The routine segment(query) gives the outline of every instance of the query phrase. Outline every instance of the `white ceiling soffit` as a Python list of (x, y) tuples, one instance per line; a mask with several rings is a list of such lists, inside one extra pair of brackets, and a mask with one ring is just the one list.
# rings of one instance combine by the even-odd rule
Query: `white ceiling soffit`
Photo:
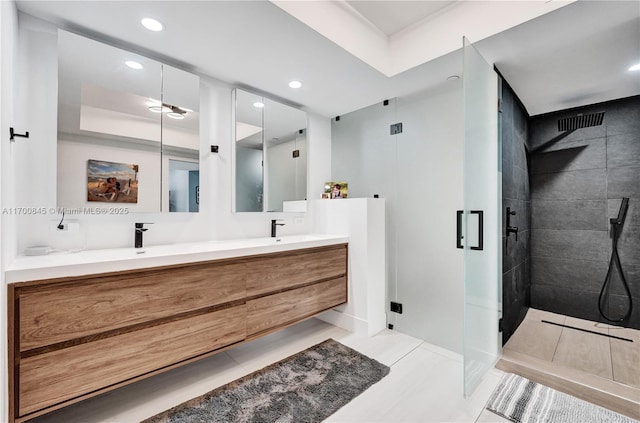
[[(551, 1), (547, 0), (467, 1), (456, 1), (447, 6), (435, 9), (426, 17), (388, 36), (385, 31), (374, 24), (348, 2), (344, 0), (332, 1), (312, 1), (269, 0), (274, 4), (383, 74), (390, 77), (452, 52), (460, 48), (462, 37), (465, 36), (474, 43), (572, 3), (576, 0)], [(404, 4), (405, 11), (410, 9)], [(418, 8), (420, 2), (415, 2)]]
[(364, 17), (388, 36), (390, 36), (411, 25), (417, 23), (427, 17), (455, 4), (459, 0), (450, 0), (446, 1), (434, 0), (423, 1), (415, 0), (395, 0), (391, 1), (369, 0), (347, 0), (347, 3)]

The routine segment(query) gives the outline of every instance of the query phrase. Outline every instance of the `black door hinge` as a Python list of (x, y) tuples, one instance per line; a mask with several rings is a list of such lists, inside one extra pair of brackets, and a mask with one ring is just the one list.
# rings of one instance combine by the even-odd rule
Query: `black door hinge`
[(503, 320), (501, 317), (498, 322), (498, 328), (499, 332), (503, 332)]
[(393, 135), (402, 133), (402, 122), (390, 125), (390, 135)]
[(396, 313), (401, 314), (403, 313), (402, 305), (401, 303), (393, 302), (393, 300), (390, 304), (390, 309), (391, 311)]

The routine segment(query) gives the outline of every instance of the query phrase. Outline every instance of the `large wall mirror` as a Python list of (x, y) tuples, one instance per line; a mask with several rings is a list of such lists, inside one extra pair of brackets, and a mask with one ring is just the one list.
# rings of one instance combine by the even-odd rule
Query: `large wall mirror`
[(289, 211), (304, 211), (307, 187), (307, 114), (300, 110), (243, 90), (234, 89), (235, 118), (234, 133), (234, 152), (235, 200), (233, 205), (236, 212)]
[(95, 207), (125, 207), (131, 212), (198, 211), (199, 195), (199, 78), (195, 75), (179, 70), (142, 56), (60, 30), (58, 34), (58, 133), (57, 156), (57, 203), (59, 207), (70, 208)]

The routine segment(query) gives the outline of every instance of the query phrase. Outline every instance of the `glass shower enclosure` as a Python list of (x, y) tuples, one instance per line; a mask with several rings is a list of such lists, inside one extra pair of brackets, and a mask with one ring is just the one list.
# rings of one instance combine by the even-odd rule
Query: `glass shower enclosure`
[(500, 300), (501, 296), (501, 244), (500, 240), (501, 204), (501, 166), (498, 131), (498, 80), (495, 72), (469, 40), (463, 39), (464, 150), (463, 161), (464, 210), (458, 210), (458, 248), (464, 248), (464, 333), (463, 337), (464, 373), (464, 394), (468, 397), (481, 381), (484, 374), (495, 364), (500, 352), (500, 343), (498, 327), (501, 310)]

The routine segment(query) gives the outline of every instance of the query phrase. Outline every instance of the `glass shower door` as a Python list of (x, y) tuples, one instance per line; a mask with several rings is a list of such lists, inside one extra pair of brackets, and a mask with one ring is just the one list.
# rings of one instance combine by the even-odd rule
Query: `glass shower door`
[(499, 300), (499, 267), (501, 259), (499, 230), (500, 214), (499, 142), (498, 135), (497, 74), (468, 40), (463, 38), (464, 152), (463, 182), (464, 186), (464, 210), (458, 211), (458, 246), (464, 249), (464, 339), (463, 343), (464, 365), (464, 395), (469, 396), (477, 386), (486, 372), (496, 363), (500, 349), (498, 322), (501, 311)]

